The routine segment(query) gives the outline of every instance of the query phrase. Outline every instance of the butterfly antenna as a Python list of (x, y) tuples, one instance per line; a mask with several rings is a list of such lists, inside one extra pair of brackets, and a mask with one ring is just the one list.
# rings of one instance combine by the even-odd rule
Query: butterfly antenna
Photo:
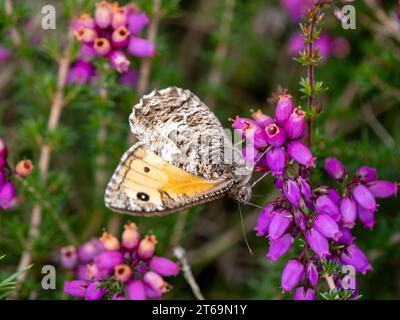
[(251, 248), (247, 239), (246, 233), (245, 230), (244, 222), (241, 208), (240, 203), (238, 200), (238, 204), (240, 216), (242, 229), (244, 239), (247, 247), (251, 255), (253, 255), (253, 252)]
[(256, 204), (249, 202), (245, 201), (241, 201), (244, 203), (248, 205), (252, 205), (251, 206), (261, 209), (265, 209), (264, 208)]
[(263, 180), (265, 176), (267, 176), (270, 172), (271, 171), (266, 171), (268, 172), (265, 172), (262, 176), (252, 183), (251, 188), (252, 188), (262, 180)]

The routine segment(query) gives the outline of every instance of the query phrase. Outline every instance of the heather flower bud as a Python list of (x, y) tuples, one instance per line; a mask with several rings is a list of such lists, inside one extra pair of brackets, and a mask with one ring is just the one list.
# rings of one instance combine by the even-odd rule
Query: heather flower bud
[(277, 260), (288, 251), (293, 243), (294, 239), (293, 238), (290, 234), (286, 234), (276, 240), (272, 240), (270, 243), (269, 249), (267, 254), (266, 257), (272, 261), (276, 261)]
[(361, 223), (367, 228), (371, 229), (374, 227), (375, 223), (375, 211), (364, 208), (362, 206), (358, 206), (357, 211), (358, 217)]
[(343, 263), (349, 265), (353, 266), (356, 270), (357, 272), (361, 272), (365, 276), (366, 272), (372, 269), (372, 267), (369, 263), (364, 253), (355, 245), (351, 245), (346, 248), (345, 252), (342, 253), (340, 257)]
[(291, 223), (291, 216), (290, 212), (286, 210), (283, 210), (279, 212), (274, 212), (274, 213), (271, 219), (268, 230), (269, 230), (269, 238), (272, 240), (276, 240), (278, 239), (284, 234)]
[(122, 51), (116, 50), (115, 50), (111, 52), (109, 56), (109, 60), (112, 65), (118, 72), (122, 73), (127, 71), (129, 67), (130, 62)]
[(88, 83), (89, 79), (95, 76), (94, 66), (90, 63), (87, 62), (83, 60), (77, 60), (71, 67), (68, 73), (67, 80), (68, 83), (73, 83), (82, 85)]
[(84, 298), (86, 295), (86, 291), (89, 284), (89, 282), (88, 281), (78, 280), (75, 280), (71, 281), (66, 281), (64, 284), (63, 292), (77, 298)]
[(107, 288), (100, 288), (98, 287), (102, 284), (98, 281), (93, 281), (95, 282), (90, 283), (87, 288), (86, 291), (85, 300), (99, 300), (104, 296), (107, 291)]
[(294, 212), (294, 220), (297, 227), (299, 227), (300, 230), (305, 231), (306, 229), (306, 223), (304, 215), (300, 210), (296, 209)]
[(285, 167), (286, 161), (286, 153), (284, 148), (282, 147), (276, 147), (268, 150), (265, 155), (267, 163), (272, 175), (275, 176), (279, 176), (283, 174), (283, 171)]
[(315, 300), (316, 296), (315, 291), (314, 289), (301, 286), (295, 290), (294, 296), (294, 300)]
[(88, 14), (84, 13), (85, 14), (81, 14), (76, 22), (77, 22), (77, 27), (78, 29), (81, 25), (82, 26), (86, 28), (94, 29), (95, 27), (95, 22), (93, 18)]
[(272, 212), (273, 208), (273, 204), (269, 203), (263, 208), (261, 213), (258, 218), (257, 224), (254, 228), (253, 230), (256, 231), (257, 236), (264, 236), (268, 231), (269, 225), (271, 220), (273, 216)]
[(131, 36), (128, 45), (127, 49), (130, 54), (137, 57), (153, 57), (155, 54), (155, 44), (145, 39), (133, 36)]
[(329, 187), (327, 189), (327, 194), (330, 199), (337, 205), (339, 205), (341, 198), (339, 194), (336, 189)]
[(350, 228), (354, 227), (357, 216), (357, 207), (356, 203), (353, 199), (349, 198), (343, 198), (340, 204), (341, 219), (344, 227)]
[(316, 288), (318, 281), (318, 279), (319, 277), (317, 268), (313, 262), (309, 262), (307, 265), (306, 270), (307, 279), (314, 288)]
[(116, 237), (109, 232), (105, 230), (100, 238), (100, 242), (101, 241), (105, 249), (108, 250), (112, 251), (113, 250), (119, 250), (120, 246), (119, 241)]
[(348, 245), (352, 244), (356, 238), (351, 234), (351, 230), (347, 228), (341, 227), (340, 225), (339, 229), (342, 234), (342, 235), (338, 240), (337, 242), (341, 244)]
[(293, 141), (288, 144), (288, 153), (291, 158), (300, 164), (305, 166), (308, 167), (314, 166), (315, 157), (312, 156), (311, 152), (307, 146), (303, 143), (299, 141)]
[(76, 39), (80, 42), (86, 43), (89, 44), (93, 43), (97, 36), (97, 34), (96, 30), (88, 28), (82, 26), (73, 32)]
[(272, 124), (265, 128), (266, 135), (266, 139), (269, 144), (275, 146), (275, 147), (279, 147), (283, 145), (285, 143), (286, 139), (286, 135), (285, 131), (281, 128), (274, 124)]
[(111, 23), (112, 19), (112, 13), (111, 9), (110, 4), (105, 1), (100, 1), (102, 2), (96, 3), (95, 16), (95, 20), (96, 24), (99, 28), (104, 29), (108, 27)]
[(128, 20), (128, 9), (125, 7), (120, 7), (113, 13), (112, 18), (111, 24), (113, 29), (116, 29), (127, 24)]
[(103, 270), (110, 271), (114, 270), (115, 266), (119, 265), (123, 263), (123, 257), (120, 251), (107, 251), (105, 252), (101, 253), (94, 258), (94, 260), (98, 269)]
[(93, 47), (96, 53), (101, 56), (105, 56), (109, 54), (111, 50), (111, 45), (108, 39), (104, 38), (96, 38), (94, 41), (94, 45)]
[(368, 188), (375, 198), (385, 198), (389, 197), (396, 196), (398, 190), (398, 186), (397, 183), (393, 183), (389, 181), (381, 180), (375, 180), (377, 181), (373, 181), (368, 184)]
[(129, 31), (133, 34), (137, 34), (141, 32), (144, 27), (148, 24), (150, 20), (144, 12), (143, 12), (138, 13), (134, 12), (129, 14), (128, 21), (128, 27)]
[(252, 114), (252, 118), (262, 127), (267, 127), (272, 124), (274, 124), (274, 120), (272, 118), (265, 114), (259, 109), (254, 113)]
[(76, 250), (74, 246), (69, 246), (61, 248), (60, 253), (60, 258), (62, 267), (66, 269), (72, 269), (76, 266), (78, 262), (78, 258)]
[(158, 274), (154, 272), (150, 271), (146, 273), (145, 274), (143, 278), (144, 283), (152, 289), (158, 297), (161, 297), (164, 293), (168, 292), (170, 287), (168, 283), (164, 281), (164, 279)]
[(153, 235), (146, 235), (145, 238), (140, 241), (137, 253), (140, 259), (144, 260), (148, 260), (149, 259), (153, 256), (157, 242), (156, 237)]
[(361, 182), (366, 183), (376, 180), (378, 176), (377, 175), (377, 171), (375, 168), (366, 166), (361, 166), (356, 172), (355, 176), (360, 179)]
[(322, 235), (328, 238), (333, 238), (336, 242), (342, 235), (337, 224), (331, 217), (326, 214), (321, 213), (323, 214), (318, 214), (314, 220), (314, 228), (319, 231)]
[(78, 249), (78, 256), (80, 261), (84, 262), (88, 262), (93, 259), (96, 255), (104, 250), (104, 248), (102, 242), (96, 239), (94, 239), (89, 241), (82, 244)]
[(260, 162), (260, 151), (251, 144), (250, 143), (246, 143), (246, 145), (244, 149), (242, 149), (242, 155), (248, 165), (253, 166), (257, 163), (255, 162)]
[(336, 221), (340, 221), (341, 215), (340, 217), (340, 212), (339, 208), (336, 204), (329, 196), (325, 195), (322, 195), (317, 198), (315, 205), (316, 208), (315, 208), (318, 213), (323, 213), (328, 215)]
[(18, 162), (15, 168), (16, 174), (20, 176), (21, 177), (28, 177), (31, 173), (33, 169), (33, 166), (31, 160), (22, 160)]
[(138, 231), (137, 227), (135, 223), (129, 222), (131, 223), (125, 224), (124, 229), (125, 229), (123, 233), (122, 234), (122, 244), (123, 248), (129, 251), (130, 251), (136, 248), (139, 243), (140, 239), (140, 235)]
[(309, 184), (305, 179), (300, 176), (297, 178), (297, 182), (300, 188), (300, 191), (303, 196), (307, 198), (311, 197), (313, 194), (311, 188)]
[(352, 191), (352, 195), (359, 205), (369, 210), (375, 211), (377, 207), (375, 199), (373, 195), (370, 191), (365, 185), (360, 184), (356, 186), (355, 186)]
[(283, 190), (284, 194), (290, 203), (297, 207), (300, 205), (300, 201), (301, 197), (299, 186), (297, 184), (294, 180), (288, 179), (289, 180), (285, 180), (283, 186)]
[(128, 44), (130, 32), (128, 30), (125, 26), (120, 26), (119, 28), (114, 30), (112, 33), (111, 38), (113, 46), (117, 48), (125, 47)]
[(332, 179), (337, 180), (339, 181), (344, 179), (347, 174), (347, 170), (346, 167), (337, 159), (332, 157), (330, 158), (326, 158), (325, 161), (325, 167), (324, 165), (325, 170), (329, 175)]
[(124, 282), (126, 282), (131, 278), (132, 274), (132, 270), (129, 265), (124, 264), (119, 265), (115, 266), (114, 271), (114, 275), (117, 281)]
[(288, 292), (295, 288), (302, 278), (304, 273), (304, 267), (300, 261), (296, 259), (293, 259), (288, 262), (284, 268), (282, 274), (281, 281), (281, 285), (282, 289), (286, 292)]
[(16, 195), (16, 190), (14, 185), (9, 181), (8, 181), (0, 185), (0, 208), (3, 209), (8, 209), (11, 205)]
[(286, 123), (284, 127), (288, 138), (293, 139), (299, 139), (299, 138), (303, 137), (304, 133), (305, 119), (304, 119), (306, 114), (305, 112), (298, 108), (296, 108), (292, 113)]
[(149, 262), (149, 266), (151, 270), (162, 276), (174, 276), (178, 275), (180, 269), (179, 264), (178, 264), (171, 260), (163, 257), (153, 256)]
[(129, 282), (126, 287), (127, 291), (128, 298), (131, 300), (146, 300), (146, 297), (144, 283), (140, 280), (133, 280)]
[(329, 244), (327, 238), (320, 234), (316, 229), (313, 228), (309, 230), (306, 233), (305, 237), (307, 242), (313, 251), (322, 259), (326, 258), (330, 255), (329, 248)]
[(279, 176), (275, 178), (274, 183), (275, 187), (278, 189), (282, 190), (283, 186), (283, 182), (284, 180), (282, 176)]
[(275, 119), (278, 124), (283, 127), (289, 118), (293, 111), (294, 107), (293, 101), (291, 95), (280, 95), (277, 104), (275, 114)]
[(119, 83), (126, 86), (131, 87), (133, 87), (137, 85), (139, 75), (138, 74), (136, 70), (132, 68), (128, 68), (130, 69), (126, 72), (120, 75), (119, 79)]

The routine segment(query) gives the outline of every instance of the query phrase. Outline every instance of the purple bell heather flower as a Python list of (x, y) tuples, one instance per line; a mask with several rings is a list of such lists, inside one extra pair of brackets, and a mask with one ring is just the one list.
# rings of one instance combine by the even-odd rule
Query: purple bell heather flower
[(293, 259), (288, 262), (285, 266), (282, 273), (281, 281), (281, 285), (282, 289), (286, 292), (290, 291), (297, 286), (297, 285), (301, 280), (304, 274), (304, 267), (300, 261), (296, 259)]
[(357, 202), (358, 204), (366, 209), (374, 211), (376, 210), (377, 206), (375, 199), (372, 193), (371, 192), (365, 185), (360, 184), (356, 186), (352, 189), (352, 194), (354, 198)]
[(113, 29), (117, 29), (122, 26), (125, 26), (128, 22), (128, 9), (125, 7), (119, 7), (112, 15), (111, 25)]
[(68, 281), (64, 282), (64, 287), (63, 292), (74, 297), (81, 298), (85, 298), (86, 294), (87, 286), (88, 288), (89, 283), (88, 281), (78, 280), (74, 280), (72, 281)]
[(94, 66), (90, 63), (83, 60), (78, 60), (78, 61), (74, 63), (69, 71), (67, 78), (68, 83), (73, 83), (81, 85), (84, 84), (88, 83), (90, 79), (91, 78), (95, 75)]
[(306, 229), (306, 223), (304, 215), (300, 210), (296, 209), (294, 212), (294, 220), (297, 227), (299, 227), (300, 230), (305, 231)]
[(365, 276), (366, 272), (372, 269), (372, 267), (369, 263), (365, 255), (362, 250), (361, 250), (355, 245), (351, 245), (346, 248), (346, 250), (340, 256), (341, 259), (343, 263), (349, 265), (353, 266), (356, 270), (357, 272), (361, 272)]
[(285, 143), (286, 139), (286, 134), (284, 130), (276, 125), (277, 124), (272, 124), (265, 128), (266, 135), (266, 139), (269, 144), (275, 146), (275, 147), (279, 147), (283, 145)]
[(87, 44), (91, 44), (94, 42), (98, 35), (96, 30), (88, 28), (83, 27), (79, 27), (78, 29), (74, 31), (74, 35), (76, 39), (80, 42)]
[(127, 71), (129, 67), (130, 62), (127, 58), (125, 54), (121, 51), (117, 50), (115, 50), (111, 52), (109, 56), (109, 60), (112, 65), (118, 72), (122, 73)]
[(106, 288), (100, 288), (98, 287), (102, 284), (100, 282), (96, 281), (92, 282), (87, 286), (85, 300), (99, 300), (106, 294), (107, 290)]
[(340, 181), (344, 179), (347, 174), (347, 170), (345, 166), (336, 158), (332, 157), (325, 159), (325, 164), (324, 166), (325, 170), (329, 175), (332, 179)]
[(89, 241), (82, 244), (78, 249), (78, 256), (80, 261), (84, 262), (88, 262), (92, 260), (95, 256), (104, 250), (102, 243), (98, 239), (94, 239)]
[(305, 117), (306, 113), (300, 109), (299, 108), (295, 108), (294, 110), (287, 121), (284, 127), (288, 138), (293, 139), (298, 139), (304, 136)]
[(265, 114), (259, 109), (254, 114), (253, 112), (252, 117), (260, 126), (265, 128), (266, 127), (272, 124), (274, 124), (274, 120), (272, 118)]
[(164, 279), (158, 274), (152, 271), (150, 271), (145, 273), (143, 278), (143, 282), (153, 290), (156, 295), (156, 297), (161, 297), (164, 293), (168, 292), (170, 287), (168, 283), (164, 281)]
[(66, 269), (71, 269), (75, 267), (78, 263), (78, 256), (76, 250), (74, 246), (68, 246), (60, 249), (60, 255), (61, 265)]
[(6, 62), (11, 56), (11, 52), (8, 48), (4, 47), (0, 47), (0, 62)]
[(246, 143), (246, 145), (244, 149), (242, 149), (242, 155), (248, 165), (253, 166), (257, 163), (255, 162), (260, 162), (261, 159), (260, 158), (261, 153), (256, 147), (249, 143)]
[(139, 280), (133, 280), (129, 282), (126, 287), (127, 291), (128, 298), (131, 300), (146, 300), (145, 287), (143, 281)]
[(294, 180), (288, 179), (289, 180), (285, 180), (283, 186), (283, 190), (284, 194), (290, 203), (297, 207), (300, 205), (301, 196), (300, 189), (296, 182)]
[(313, 262), (309, 262), (306, 267), (306, 275), (308, 280), (315, 289), (318, 283), (319, 276), (317, 268)]
[(149, 266), (151, 270), (162, 276), (175, 276), (179, 274), (180, 268), (179, 264), (169, 259), (163, 257), (153, 256), (149, 262)]
[(138, 13), (134, 12), (129, 14), (128, 21), (128, 27), (129, 31), (133, 34), (137, 34), (141, 32), (142, 30), (149, 22), (150, 21), (147, 15), (143, 12)]
[(265, 132), (256, 122), (251, 122), (249, 123), (247, 128), (240, 129), (242, 130), (242, 134), (248, 143), (255, 146), (257, 148), (264, 148), (268, 146), (267, 137), (266, 133)]
[[(326, 63), (327, 59), (331, 54), (332, 50), (332, 40), (330, 36), (326, 34), (322, 34), (315, 42), (315, 47), (319, 47), (319, 52), (322, 58), (320, 63)], [(302, 51), (306, 49), (306, 45), (304, 44), (304, 40), (302, 32), (295, 32), (289, 39), (286, 46), (289, 54), (293, 55), (297, 55), (299, 51)]]
[(333, 187), (328, 187), (327, 190), (327, 194), (330, 199), (337, 205), (339, 205), (341, 200), (341, 198), (339, 194), (336, 189), (332, 188)]
[(97, 38), (94, 40), (94, 44), (93, 47), (97, 55), (101, 56), (105, 56), (109, 54), (111, 50), (111, 45), (110, 41), (106, 38)]
[(343, 198), (340, 204), (341, 220), (343, 224), (343, 226), (348, 228), (352, 228), (354, 227), (357, 216), (357, 205), (355, 201), (353, 199), (346, 197), (347, 198)]
[(279, 95), (279, 99), (276, 106), (275, 117), (276, 122), (281, 126), (284, 127), (285, 124), (287, 120), (288, 120), (294, 109), (294, 104), (291, 95), (287, 94)]
[(389, 181), (381, 180), (378, 180), (368, 183), (368, 188), (374, 197), (379, 198), (385, 198), (389, 197), (396, 196), (398, 190), (398, 186), (397, 183), (393, 183)]
[(16, 195), (16, 190), (14, 185), (9, 181), (7, 181), (0, 186), (0, 208), (3, 209), (8, 209), (11, 205)]
[(371, 229), (374, 227), (375, 223), (375, 211), (364, 208), (362, 206), (358, 206), (357, 213), (358, 213), (358, 217), (362, 224), (367, 228)]
[(271, 148), (267, 151), (265, 156), (266, 158), (267, 163), (272, 175), (275, 176), (279, 176), (283, 174), (283, 171), (285, 167), (286, 159), (286, 153), (284, 147), (274, 147), (276, 148)]
[(127, 298), (121, 293), (117, 293), (112, 296), (112, 300), (127, 300)]
[(274, 212), (270, 222), (268, 230), (269, 238), (272, 240), (276, 240), (278, 239), (284, 234), (291, 223), (291, 216), (290, 212), (286, 210), (283, 210), (279, 212)]
[(297, 179), (297, 182), (300, 188), (301, 193), (304, 197), (308, 198), (312, 196), (313, 194), (311, 188), (309, 184), (303, 177), (299, 176)]
[(131, 267), (125, 264), (123, 264), (115, 266), (114, 271), (114, 275), (117, 281), (123, 282), (127, 282), (131, 277), (133, 273)]
[(129, 68), (127, 72), (121, 74), (119, 78), (119, 83), (126, 86), (131, 87), (133, 87), (137, 85), (139, 76), (136, 70), (132, 68)]
[(105, 29), (110, 26), (112, 19), (112, 11), (111, 4), (105, 1), (101, 1), (101, 2), (96, 3), (95, 16), (95, 22), (98, 27), (102, 29)]
[(155, 54), (155, 45), (151, 42), (146, 39), (140, 38), (139, 37), (131, 36), (128, 45), (127, 49), (130, 54), (134, 56), (143, 58), (144, 57), (153, 57)]
[(355, 240), (356, 239), (352, 234), (350, 229), (345, 227), (339, 226), (339, 229), (342, 234), (342, 235), (338, 240), (337, 242), (341, 244), (347, 245), (351, 245)]
[(283, 180), (284, 182), (283, 176), (279, 176), (275, 178), (274, 183), (275, 187), (278, 189), (282, 190), (283, 186)]
[(340, 221), (341, 215), (340, 217), (340, 212), (339, 208), (335, 203), (329, 196), (325, 195), (321, 195), (316, 199), (315, 208), (318, 213), (324, 213), (328, 215), (336, 221)]
[(96, 51), (93, 47), (92, 45), (82, 44), (82, 45), (79, 52), (79, 60), (89, 61), (89, 60), (98, 56), (97, 52)]
[(291, 158), (300, 164), (306, 166), (306, 167), (310, 167), (314, 166), (315, 157), (312, 156), (311, 152), (307, 146), (303, 143), (299, 141), (293, 141), (288, 144), (288, 153)]
[(254, 228), (253, 230), (256, 231), (257, 236), (264, 236), (268, 231), (269, 225), (273, 215), (272, 212), (274, 207), (272, 203), (268, 203), (263, 209), (258, 218), (257, 224)]
[(360, 179), (361, 182), (366, 183), (376, 180), (377, 180), (377, 171), (375, 168), (366, 166), (362, 166), (356, 171), (355, 176)]
[(22, 160), (21, 160), (16, 164), (15, 169), (15, 173), (20, 177), (24, 178), (28, 177), (31, 173), (33, 169), (33, 165), (31, 161), (32, 160), (26, 159)]
[(258, 126), (257, 130), (262, 130), (261, 126), (255, 121), (251, 119), (239, 117), (240, 116), (236, 116), (235, 120), (233, 120), (232, 126), (237, 132), (241, 134), (244, 139), (246, 136), (245, 132), (250, 129), (254, 129)]
[(272, 240), (270, 243), (269, 249), (267, 254), (266, 257), (272, 261), (276, 261), (277, 260), (288, 251), (293, 243), (294, 239), (293, 238), (290, 234), (286, 234), (276, 240)]
[(329, 244), (327, 238), (320, 234), (316, 229), (313, 228), (309, 230), (306, 233), (305, 237), (307, 242), (313, 251), (322, 259), (326, 258), (330, 255), (329, 248)]
[(138, 257), (143, 260), (147, 260), (151, 258), (153, 256), (157, 242), (156, 237), (153, 235), (146, 235), (145, 238), (140, 241), (137, 251)]
[(110, 271), (114, 270), (115, 266), (122, 264), (123, 264), (123, 257), (120, 251), (107, 251), (102, 253), (101, 253), (94, 258), (94, 260), (98, 268), (101, 269), (105, 270)]
[(112, 251), (121, 249), (120, 248), (120, 244), (119, 241), (114, 235), (107, 231), (104, 231), (101, 237), (100, 236), (100, 240), (104, 248), (104, 249)]
[(88, 14), (84, 13), (85, 14), (81, 14), (78, 19), (74, 20), (72, 23), (72, 30), (76, 30), (80, 27), (90, 28), (91, 29), (95, 29), (95, 22), (93, 18)]
[(307, 288), (302, 286), (296, 289), (294, 295), (294, 300), (315, 300), (316, 297), (315, 290), (311, 288)]
[(136, 248), (139, 244), (140, 240), (140, 235), (137, 227), (135, 223), (130, 222), (124, 225), (124, 231), (122, 234), (122, 239), (121, 243), (123, 248), (126, 250), (131, 251)]
[(130, 33), (128, 30), (125, 26), (120, 26), (119, 28), (114, 30), (111, 35), (112, 45), (117, 48), (121, 48), (126, 46), (127, 45), (129, 41), (129, 37)]
[(322, 213), (320, 213), (315, 217), (314, 222), (314, 228), (324, 236), (328, 238), (333, 238), (336, 242), (342, 235), (337, 224), (329, 215)]

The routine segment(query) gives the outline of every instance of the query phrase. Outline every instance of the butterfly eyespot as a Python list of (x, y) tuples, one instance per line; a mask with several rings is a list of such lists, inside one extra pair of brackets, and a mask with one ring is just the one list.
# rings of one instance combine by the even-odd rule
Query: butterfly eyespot
[(146, 167), (144, 167), (144, 172), (148, 173), (150, 170), (150, 168)]
[(137, 199), (138, 199), (142, 201), (149, 201), (149, 197), (146, 193), (140, 192), (138, 192), (137, 195)]

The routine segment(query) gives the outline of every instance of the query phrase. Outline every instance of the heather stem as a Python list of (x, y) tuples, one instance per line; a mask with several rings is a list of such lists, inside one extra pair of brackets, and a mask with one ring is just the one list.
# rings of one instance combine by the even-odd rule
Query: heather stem
[[(310, 89), (310, 94), (308, 98), (308, 111), (311, 111), (313, 105), (315, 92), (314, 91), (314, 64), (310, 62), (308, 66), (308, 81)], [(308, 53), (308, 57), (311, 57), (313, 54), (313, 38), (315, 26), (313, 21), (310, 27), (310, 31), (309, 36), (311, 40), (309, 44), (307, 49)], [(312, 123), (311, 118), (307, 118), (307, 142), (308, 146), (311, 146), (312, 142)]]

